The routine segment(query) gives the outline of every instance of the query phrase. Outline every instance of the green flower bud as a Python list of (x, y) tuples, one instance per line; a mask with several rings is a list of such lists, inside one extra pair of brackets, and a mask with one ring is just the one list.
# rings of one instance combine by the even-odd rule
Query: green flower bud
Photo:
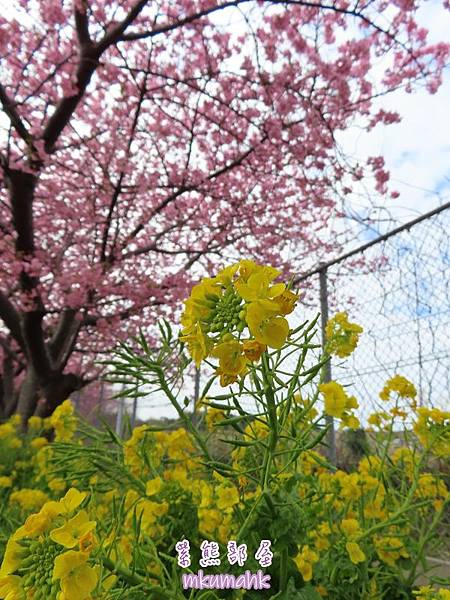
[(25, 587), (31, 587), (33, 584), (35, 578), (35, 574), (33, 573), (28, 574), (23, 580), (23, 583)]
[(206, 293), (205, 295), (206, 299), (207, 299), (215, 303), (219, 300), (219, 296), (215, 294), (210, 293)]
[(21, 565), (19, 565), (23, 568), (25, 568), (33, 565), (35, 561), (35, 556), (33, 555), (29, 556), (28, 555), (25, 559), (21, 561)]

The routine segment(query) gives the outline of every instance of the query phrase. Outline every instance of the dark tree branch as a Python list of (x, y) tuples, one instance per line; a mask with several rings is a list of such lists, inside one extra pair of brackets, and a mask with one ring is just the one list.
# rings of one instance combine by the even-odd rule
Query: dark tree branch
[(89, 23), (87, 14), (87, 10), (81, 11), (76, 8), (75, 7), (74, 12), (75, 25), (78, 39), (81, 47), (88, 47), (92, 45), (92, 41), (89, 32)]
[(130, 32), (132, 33), (122, 35), (119, 39), (119, 41), (131, 41), (149, 38), (178, 29), (178, 28), (191, 23), (220, 10), (230, 7), (236, 7), (241, 4), (248, 2), (253, 0), (233, 0), (198, 12), (178, 20), (174, 22), (154, 29), (141, 32)]
[(97, 45), (100, 52), (102, 52), (107, 49), (110, 45), (114, 44), (121, 40), (124, 33), (127, 28), (134, 20), (148, 3), (148, 0), (138, 0), (127, 16), (123, 20), (123, 21), (110, 31), (105, 36)]
[(0, 101), (3, 107), (3, 110), (10, 120), (14, 128), (18, 134), (28, 146), (32, 148), (32, 138), (30, 134), (24, 124), (19, 114), (16, 109), (16, 106), (12, 99), (10, 98), (2, 84), (0, 84)]
[(0, 317), (13, 337), (17, 342), (23, 351), (25, 351), (25, 344), (21, 330), (20, 316), (19, 314), (6, 296), (0, 291)]
[(65, 309), (61, 314), (55, 330), (48, 344), (50, 353), (54, 361), (58, 363), (58, 358), (63, 349), (65, 342), (71, 331), (77, 310), (71, 309)]
[(90, 39), (86, 14), (75, 9), (77, 32), (80, 44), (80, 59), (76, 73), (76, 86), (78, 91), (73, 95), (62, 98), (49, 120), (42, 136), (44, 143), (45, 151), (49, 154), (54, 151), (57, 139), (70, 120), (79, 103), (83, 97), (86, 89), (94, 73), (99, 65), (99, 61), (102, 54), (106, 49), (118, 41), (128, 26), (137, 16), (146, 5), (148, 0), (140, 0), (133, 8), (121, 23), (120, 23), (95, 44)]

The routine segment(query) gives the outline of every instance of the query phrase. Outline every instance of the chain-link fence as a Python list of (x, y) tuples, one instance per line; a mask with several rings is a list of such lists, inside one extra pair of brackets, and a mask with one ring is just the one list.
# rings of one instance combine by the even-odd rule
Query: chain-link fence
[(375, 239), (347, 254), (323, 265), (296, 279), (296, 285), (304, 291), (305, 301), (299, 305), (295, 315), (299, 320), (315, 315), (319, 307), (331, 316), (338, 311), (348, 311), (350, 321), (359, 323), (364, 329), (359, 345), (351, 357), (344, 360), (333, 360), (331, 367), (332, 377), (341, 383), (350, 385), (350, 390), (358, 399), (360, 406), (360, 416), (363, 422), (371, 412), (383, 407), (378, 395), (385, 381), (397, 373), (411, 379), (418, 391), (418, 402), (423, 405), (449, 407), (450, 369), (450, 202), (409, 223)]

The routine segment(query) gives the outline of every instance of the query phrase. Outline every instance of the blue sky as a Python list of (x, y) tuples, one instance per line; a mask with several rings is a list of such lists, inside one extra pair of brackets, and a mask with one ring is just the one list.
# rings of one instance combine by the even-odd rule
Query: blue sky
[[(406, 222), (450, 199), (450, 66), (444, 74), (444, 83), (435, 95), (431, 95), (425, 90), (420, 90), (412, 94), (398, 91), (379, 101), (379, 105), (390, 110), (397, 110), (402, 117), (401, 123), (377, 127), (370, 132), (364, 132), (355, 127), (339, 135), (339, 141), (346, 153), (362, 160), (366, 157), (380, 154), (385, 157), (387, 169), (391, 172), (391, 187), (400, 192), (400, 197), (394, 200), (387, 198), (382, 199), (382, 204), (401, 222)], [(450, 41), (450, 11), (444, 9), (441, 2), (433, 1), (424, 3), (418, 13), (417, 20), (428, 29), (430, 42)], [(351, 199), (350, 207), (352, 211), (364, 213), (369, 203), (360, 198)], [(371, 239), (373, 235), (369, 233), (362, 240)], [(379, 197), (375, 203), (380, 204)]]

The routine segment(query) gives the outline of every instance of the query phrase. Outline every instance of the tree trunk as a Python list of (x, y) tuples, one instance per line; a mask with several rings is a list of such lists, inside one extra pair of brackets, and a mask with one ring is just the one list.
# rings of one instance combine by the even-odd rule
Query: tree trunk
[(26, 373), (25, 378), (20, 388), (16, 410), (11, 412), (17, 412), (21, 417), (23, 423), (25, 426), (30, 416), (34, 414), (38, 400), (39, 394), (39, 384), (37, 376), (33, 368), (29, 366)]
[(60, 373), (55, 376), (43, 386), (43, 397), (37, 404), (34, 415), (44, 418), (50, 416), (59, 405), (65, 400), (75, 391), (81, 389), (84, 385), (82, 379), (73, 373), (65, 374)]
[(29, 418), (33, 415), (39, 416), (43, 418), (50, 416), (57, 407), (75, 391), (83, 387), (83, 382), (81, 378), (72, 373), (67, 374), (59, 373), (54, 374), (51, 379), (47, 381), (43, 384), (39, 382), (37, 375), (33, 369), (29, 367), (18, 394), (18, 401), (16, 410), (12, 410), (5, 416), (10, 416), (14, 411), (20, 415), (25, 426)]

